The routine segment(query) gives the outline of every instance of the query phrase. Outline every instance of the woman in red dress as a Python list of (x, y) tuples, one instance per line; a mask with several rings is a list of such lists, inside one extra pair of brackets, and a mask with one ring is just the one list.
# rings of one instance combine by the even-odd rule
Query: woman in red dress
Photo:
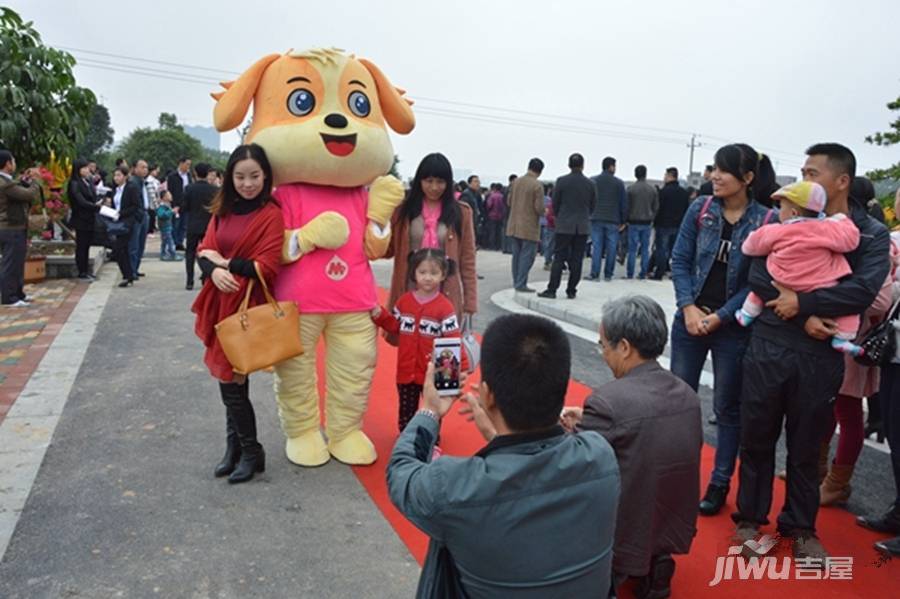
[[(229, 483), (243, 483), (265, 469), (265, 452), (257, 440), (255, 415), (249, 396), (249, 382), (247, 377), (234, 373), (216, 336), (215, 325), (237, 311), (250, 281), (258, 278), (257, 267), (271, 288), (280, 264), (284, 227), (281, 211), (271, 194), (272, 170), (264, 150), (256, 144), (238, 146), (231, 155), (226, 168), (223, 185), (210, 207), (213, 217), (198, 250), (198, 263), (202, 272), (203, 286), (191, 309), (196, 315), (195, 332), (206, 347), (204, 361), (212, 374), (218, 381), (226, 413), (227, 448), (225, 455), (214, 471), (216, 477), (228, 476)], [(249, 306), (258, 305), (266, 301), (260, 285), (255, 285)]]

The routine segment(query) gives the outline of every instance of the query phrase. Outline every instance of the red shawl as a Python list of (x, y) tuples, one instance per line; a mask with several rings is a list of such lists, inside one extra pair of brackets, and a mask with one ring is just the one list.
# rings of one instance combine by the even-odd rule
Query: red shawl
[[(196, 315), (195, 332), (206, 348), (204, 360), (212, 375), (219, 380), (230, 381), (233, 377), (233, 370), (218, 341), (215, 331), (215, 325), (237, 311), (244, 296), (250, 279), (235, 274), (240, 287), (237, 292), (229, 294), (220, 292), (210, 280), (206, 280), (191, 309)], [(281, 209), (272, 200), (258, 210), (250, 223), (241, 234), (232, 251), (232, 255), (257, 262), (270, 289), (280, 266), (284, 231)], [(198, 250), (209, 249), (219, 251), (217, 236), (219, 218), (212, 218)], [(260, 286), (256, 284), (250, 299), (250, 307), (266, 302), (265, 297)]]

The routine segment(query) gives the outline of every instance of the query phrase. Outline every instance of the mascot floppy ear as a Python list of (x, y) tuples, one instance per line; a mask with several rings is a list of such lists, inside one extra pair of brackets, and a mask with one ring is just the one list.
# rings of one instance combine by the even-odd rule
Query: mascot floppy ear
[(372, 76), (375, 81), (380, 101), (381, 109), (388, 124), (396, 133), (405, 134), (411, 132), (415, 125), (415, 118), (411, 109), (412, 101), (403, 97), (403, 90), (394, 87), (388, 79), (376, 65), (367, 59), (359, 59)]
[(249, 68), (235, 81), (220, 84), (227, 91), (210, 94), (217, 102), (214, 109), (214, 126), (219, 131), (226, 131), (238, 127), (245, 117), (263, 74), (268, 66), (281, 56), (277, 54), (270, 54), (260, 59)]

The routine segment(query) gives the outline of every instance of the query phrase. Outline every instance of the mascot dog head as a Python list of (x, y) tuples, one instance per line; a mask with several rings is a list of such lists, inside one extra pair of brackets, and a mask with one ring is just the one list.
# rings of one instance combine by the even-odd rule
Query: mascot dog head
[(400, 134), (410, 133), (415, 124), (410, 101), (403, 97), (404, 91), (394, 87), (375, 64), (335, 49), (317, 49), (304, 52), (289, 51), (283, 55), (271, 54), (257, 61), (235, 81), (222, 84), (226, 91), (212, 94), (217, 101), (214, 111), (214, 125), (221, 132), (240, 126), (252, 101), (254, 105), (252, 124), (245, 141), (257, 143), (265, 149), (273, 168), (275, 185), (297, 182), (355, 188), (389, 172), (393, 159), (393, 151), (385, 124)]

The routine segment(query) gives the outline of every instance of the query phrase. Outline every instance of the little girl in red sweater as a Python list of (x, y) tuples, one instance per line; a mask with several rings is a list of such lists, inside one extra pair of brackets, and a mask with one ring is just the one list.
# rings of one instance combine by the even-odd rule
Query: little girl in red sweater
[(415, 284), (415, 290), (406, 292), (397, 301), (392, 312), (377, 306), (372, 310), (371, 315), (375, 324), (398, 336), (397, 383), (399, 398), (399, 428), (401, 432), (417, 411), (422, 390), (427, 366), (432, 354), (434, 339), (441, 337), (460, 337), (460, 327), (453, 304), (441, 291), (441, 285), (450, 273), (451, 263), (441, 249), (423, 248), (411, 254), (409, 261), (410, 278)]

